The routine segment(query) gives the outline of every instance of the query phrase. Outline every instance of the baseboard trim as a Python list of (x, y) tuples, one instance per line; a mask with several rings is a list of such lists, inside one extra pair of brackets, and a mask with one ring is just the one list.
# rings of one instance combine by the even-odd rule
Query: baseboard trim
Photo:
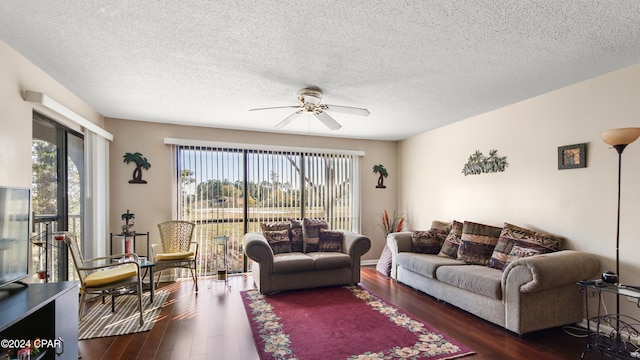
[(362, 260), (361, 263), (362, 266), (373, 266), (377, 265), (378, 259), (374, 259), (372, 260)]

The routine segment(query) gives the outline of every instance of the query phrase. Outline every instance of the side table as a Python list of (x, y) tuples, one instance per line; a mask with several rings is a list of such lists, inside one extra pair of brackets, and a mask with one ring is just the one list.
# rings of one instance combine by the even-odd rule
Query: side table
[[(133, 238), (133, 250), (132, 252), (136, 253), (136, 238), (145, 237), (146, 243), (146, 252), (145, 256), (149, 259), (150, 253), (149, 232), (144, 233), (134, 232), (126, 235), (122, 233), (116, 234), (110, 233), (110, 254), (113, 255), (113, 242), (114, 238), (119, 239)], [(123, 252), (127, 252), (123, 248)]]
[[(602, 297), (604, 293), (608, 293), (618, 296), (636, 299), (636, 304), (640, 309), (640, 287), (617, 284), (598, 283), (591, 281), (578, 282), (580, 290), (584, 295), (585, 300), (588, 336), (588, 341), (586, 349), (582, 352), (581, 360), (587, 351), (595, 351), (616, 359), (638, 359), (637, 347), (631, 343), (632, 339), (640, 340), (640, 322), (635, 318), (625, 315), (616, 313), (612, 314), (603, 314)], [(597, 314), (591, 318), (589, 314), (589, 298), (597, 298), (598, 304)]]

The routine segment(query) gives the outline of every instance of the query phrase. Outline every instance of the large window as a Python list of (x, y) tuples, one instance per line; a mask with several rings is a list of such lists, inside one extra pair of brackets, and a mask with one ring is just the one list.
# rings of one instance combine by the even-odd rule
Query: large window
[(213, 242), (213, 236), (222, 235), (230, 236), (228, 251), (230, 272), (240, 272), (246, 269), (242, 248), (242, 237), (247, 232), (260, 231), (260, 223), (309, 217), (326, 219), (332, 229), (344, 229), (359, 232), (360, 222), (359, 218), (358, 155), (350, 154), (292, 151), (281, 151), (193, 146), (176, 146), (178, 217), (183, 220), (197, 222), (196, 238), (200, 245), (199, 275), (210, 275), (216, 271), (216, 249)]

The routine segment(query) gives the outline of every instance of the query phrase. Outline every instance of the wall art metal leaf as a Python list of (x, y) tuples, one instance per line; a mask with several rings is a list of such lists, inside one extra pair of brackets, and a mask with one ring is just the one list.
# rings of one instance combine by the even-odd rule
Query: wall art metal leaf
[(497, 150), (493, 149), (489, 151), (489, 156), (485, 156), (478, 150), (469, 156), (468, 162), (463, 167), (462, 172), (465, 176), (470, 175), (476, 175), (484, 173), (503, 172), (508, 165), (505, 155), (501, 157), (497, 155)]

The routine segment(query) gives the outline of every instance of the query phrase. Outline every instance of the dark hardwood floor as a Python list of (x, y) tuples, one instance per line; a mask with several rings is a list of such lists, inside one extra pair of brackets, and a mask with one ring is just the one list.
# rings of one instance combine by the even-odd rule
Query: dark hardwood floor
[[(239, 292), (254, 287), (252, 279), (246, 275), (230, 276), (231, 290), (225, 288), (224, 283), (205, 279), (199, 281), (200, 289), (198, 293), (194, 292), (192, 282), (187, 280), (165, 285), (160, 288), (171, 292), (158, 321), (151, 331), (128, 335), (79, 341), (80, 356), (83, 360), (108, 359), (259, 359), (257, 354)], [(561, 328), (552, 329), (519, 336), (396, 282), (376, 272), (374, 267), (365, 267), (362, 271), (361, 285), (379, 297), (474, 349), (478, 354), (464, 358), (492, 360), (503, 359), (579, 359), (587, 340), (569, 335)], [(600, 359), (599, 355), (589, 352), (584, 359)]]

